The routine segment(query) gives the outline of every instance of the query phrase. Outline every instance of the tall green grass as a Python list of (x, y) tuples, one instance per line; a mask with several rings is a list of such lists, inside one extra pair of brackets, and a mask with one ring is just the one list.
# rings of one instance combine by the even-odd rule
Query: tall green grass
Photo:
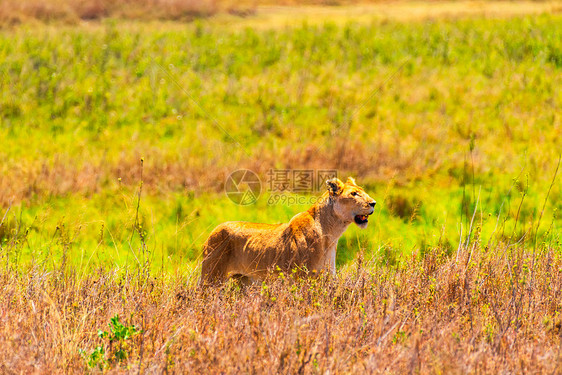
[[(227, 173), (244, 166), (262, 174), (269, 168), (337, 168), (340, 176), (353, 175), (379, 203), (369, 228), (363, 232), (352, 226), (339, 243), (338, 263), (341, 267), (360, 253), (387, 263), (400, 261), (401, 254), (422, 251), (438, 246), (453, 250), (470, 229), (485, 242), (496, 236), (505, 242), (530, 241), (537, 230), (549, 241), (559, 241), (561, 190), (559, 178), (546, 198), (561, 148), (562, 76), (562, 19), (558, 14), (506, 19), (429, 20), (404, 23), (373, 20), (372, 24), (314, 25), (301, 24), (278, 29), (227, 28), (211, 20), (187, 24), (105, 22), (72, 27), (24, 26), (0, 32), (0, 220), (9, 208), (0, 230), (3, 265), (41, 264), (50, 269), (66, 265), (85, 273), (100, 265), (150, 264), (154, 269), (178, 269), (197, 262), (201, 244), (215, 224), (228, 220), (285, 222), (306, 206), (267, 205), (267, 192), (255, 206), (235, 206), (221, 192)], [(142, 196), (139, 208), (141, 229), (135, 223), (141, 156), (145, 161)], [(541, 228), (536, 224), (546, 201)]]

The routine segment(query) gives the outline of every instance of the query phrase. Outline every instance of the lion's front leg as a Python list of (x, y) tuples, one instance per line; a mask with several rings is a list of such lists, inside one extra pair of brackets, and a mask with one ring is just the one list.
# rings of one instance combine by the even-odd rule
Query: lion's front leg
[(324, 269), (328, 271), (334, 276), (336, 275), (336, 253), (337, 243), (336, 243), (328, 249), (326, 253), (325, 264)]

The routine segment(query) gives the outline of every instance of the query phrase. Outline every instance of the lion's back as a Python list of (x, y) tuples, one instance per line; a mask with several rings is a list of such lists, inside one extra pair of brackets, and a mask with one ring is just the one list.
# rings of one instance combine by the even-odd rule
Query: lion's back
[(247, 238), (252, 237), (267, 237), (271, 236), (273, 232), (279, 229), (284, 224), (270, 224), (235, 221), (228, 222), (225, 222), (217, 226), (211, 233), (209, 237), (221, 237), (221, 239), (226, 237), (231, 238), (238, 238), (243, 237)]
[[(230, 221), (218, 225), (210, 234), (205, 245), (206, 250), (218, 250), (222, 252), (236, 252), (244, 248), (248, 250), (254, 247), (262, 247), (266, 244), (270, 245), (279, 242), (279, 238), (287, 224), (270, 224), (235, 221)], [(257, 246), (250, 245), (248, 249), (248, 244), (252, 244)]]

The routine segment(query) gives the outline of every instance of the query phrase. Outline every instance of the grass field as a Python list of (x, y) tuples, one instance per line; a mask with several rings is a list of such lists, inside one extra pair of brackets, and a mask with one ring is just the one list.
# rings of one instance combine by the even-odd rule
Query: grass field
[[(418, 372), (455, 373), (540, 372), (561, 373), (561, 234), (562, 186), (558, 169), (562, 147), (562, 5), (558, 3), (402, 3), (333, 7), (258, 7), (244, 17), (223, 13), (189, 23), (112, 18), (91, 22), (24, 23), (0, 28), (0, 251), (1, 315), (5, 321), (0, 342), (2, 372), (57, 371), (203, 371), (212, 362), (212, 372)], [(214, 226), (226, 220), (284, 222), (305, 208), (317, 192), (306, 195), (288, 194), (300, 204), (272, 204), (266, 181), (269, 170), (335, 169), (340, 177), (354, 176), (379, 203), (366, 231), (351, 226), (339, 242), (337, 280), (281, 281), (244, 291), (231, 284), (222, 290), (203, 292), (192, 287), (198, 273), (201, 245)], [(232, 203), (223, 191), (228, 174), (243, 167), (258, 173), (264, 187), (255, 205), (242, 206)], [(119, 313), (122, 324), (107, 325)]]

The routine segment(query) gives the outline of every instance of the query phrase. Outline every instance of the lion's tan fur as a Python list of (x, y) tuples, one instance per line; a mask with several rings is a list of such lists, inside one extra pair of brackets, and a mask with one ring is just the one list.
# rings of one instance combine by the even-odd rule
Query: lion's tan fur
[[(328, 189), (315, 205), (293, 217), (288, 223), (278, 224), (263, 224), (243, 222), (228, 222), (221, 224), (214, 229), (205, 243), (203, 249), (203, 262), (200, 284), (214, 284), (226, 281), (230, 277), (239, 277), (251, 282), (265, 279), (272, 270), (279, 269), (286, 272), (296, 269), (315, 271), (327, 270), (335, 274), (335, 264), (336, 248), (338, 240), (356, 215), (369, 215), (373, 213), (374, 200), (366, 194), (362, 188), (356, 185), (353, 179), (349, 178), (345, 184), (338, 179), (327, 180)], [(366, 223), (359, 225), (365, 227)]]

